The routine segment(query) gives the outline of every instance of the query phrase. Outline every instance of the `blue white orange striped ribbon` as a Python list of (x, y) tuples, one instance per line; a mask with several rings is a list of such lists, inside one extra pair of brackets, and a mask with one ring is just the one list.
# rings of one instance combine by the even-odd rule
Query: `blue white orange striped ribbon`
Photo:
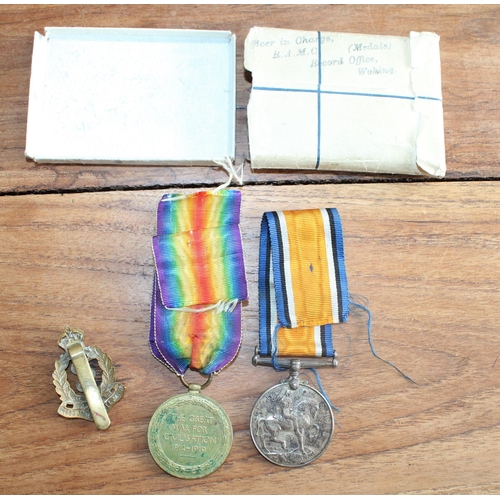
[(276, 212), (267, 212), (262, 216), (259, 261), (259, 351), (262, 356), (306, 356), (317, 357), (333, 355), (332, 324), (346, 322), (349, 312), (349, 297), (344, 259), (343, 237), (341, 221), (337, 210), (333, 208)]

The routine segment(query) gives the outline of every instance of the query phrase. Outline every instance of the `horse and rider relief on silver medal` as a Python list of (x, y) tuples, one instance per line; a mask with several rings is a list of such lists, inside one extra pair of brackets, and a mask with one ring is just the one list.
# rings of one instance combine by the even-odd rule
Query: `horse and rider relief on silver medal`
[(253, 441), (259, 452), (267, 459), (275, 464), (288, 467), (298, 467), (308, 464), (320, 456), (328, 447), (334, 431), (334, 419), (331, 406), (322, 394), (304, 381), (299, 380), (291, 370), (291, 376), (287, 379), (267, 390), (259, 399), (255, 405), (251, 414), (250, 429)]

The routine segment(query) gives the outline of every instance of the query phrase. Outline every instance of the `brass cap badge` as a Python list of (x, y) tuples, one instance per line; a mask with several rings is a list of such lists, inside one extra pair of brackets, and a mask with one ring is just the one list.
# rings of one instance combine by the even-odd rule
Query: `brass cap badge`
[[(80, 330), (67, 327), (61, 335), (57, 344), (66, 351), (55, 363), (55, 370), (53, 374), (53, 382), (62, 402), (57, 410), (59, 414), (68, 418), (82, 418), (94, 422), (99, 431), (107, 429), (111, 423), (107, 412), (114, 404), (120, 400), (124, 393), (124, 386), (115, 380), (114, 367), (109, 357), (97, 347), (87, 346), (83, 343), (84, 333)], [(66, 370), (72, 362), (72, 371), (77, 375), (79, 382), (77, 386), (78, 393), (73, 390), (68, 381)], [(99, 388), (97, 385), (94, 372), (89, 363), (90, 360), (97, 360), (98, 365), (102, 372), (102, 378)]]

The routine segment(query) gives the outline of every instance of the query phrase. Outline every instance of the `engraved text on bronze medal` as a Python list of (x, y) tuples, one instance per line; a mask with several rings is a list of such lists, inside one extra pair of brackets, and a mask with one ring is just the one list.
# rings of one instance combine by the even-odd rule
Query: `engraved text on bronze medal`
[(151, 453), (154, 459), (160, 467), (170, 474), (182, 478), (199, 478), (211, 473), (222, 465), (230, 451), (232, 440), (232, 426), (224, 410), (213, 400), (198, 393), (194, 394), (190, 393), (176, 396), (163, 403), (156, 411), (151, 420), (148, 431), (148, 442)]

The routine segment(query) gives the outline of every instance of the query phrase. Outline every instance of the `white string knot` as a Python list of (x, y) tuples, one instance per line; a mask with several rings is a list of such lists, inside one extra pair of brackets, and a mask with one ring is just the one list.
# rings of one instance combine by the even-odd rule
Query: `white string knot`
[(174, 308), (164, 307), (168, 310), (181, 312), (200, 313), (209, 311), (215, 309), (216, 314), (219, 314), (223, 312), (228, 313), (232, 313), (236, 307), (240, 299), (236, 298), (228, 301), (222, 299), (215, 303), (203, 308), (196, 308), (186, 307)]
[(219, 165), (225, 170), (228, 175), (228, 180), (213, 190), (212, 189), (212, 193), (214, 193), (229, 186), (234, 178), (239, 185), (243, 185), (243, 175), (244, 159), (239, 166), (232, 162), (230, 158), (226, 156), (223, 160), (212, 160)]

